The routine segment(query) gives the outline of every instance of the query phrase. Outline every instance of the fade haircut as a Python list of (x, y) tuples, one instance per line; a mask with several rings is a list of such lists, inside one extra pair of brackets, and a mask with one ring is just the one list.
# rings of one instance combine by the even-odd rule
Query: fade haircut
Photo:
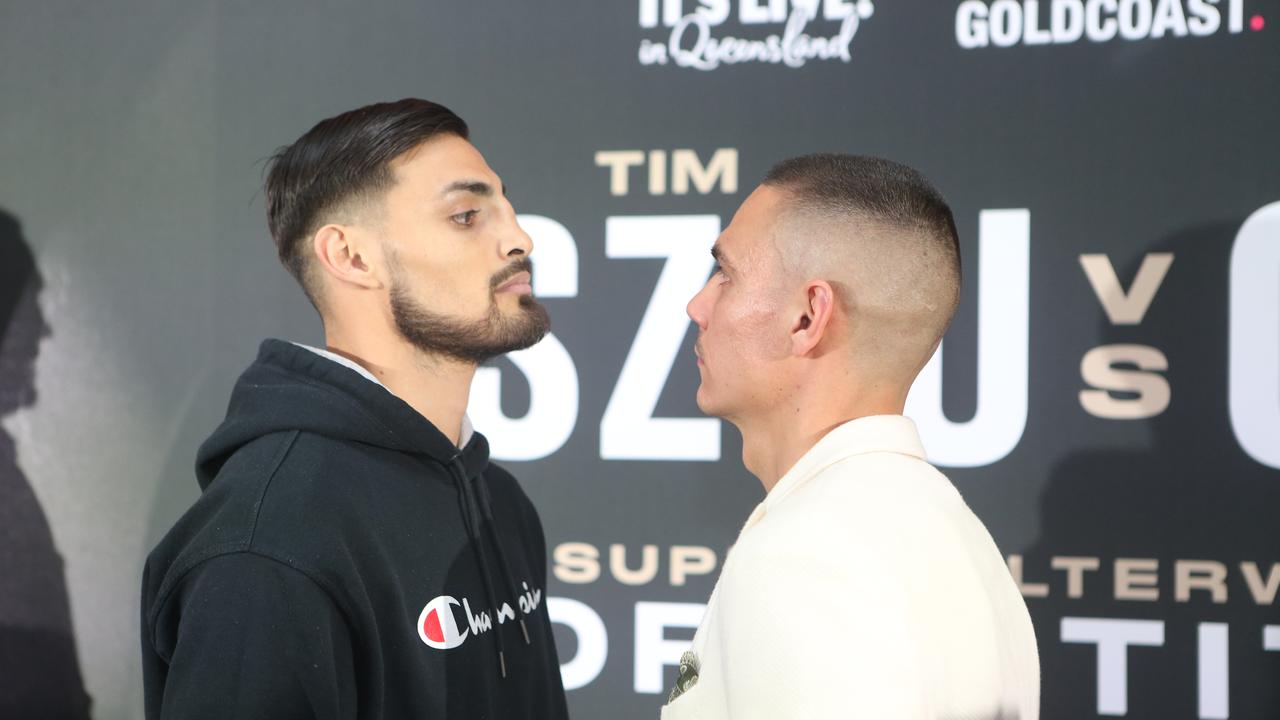
[(765, 177), (763, 184), (788, 191), (797, 210), (809, 210), (878, 223), (893, 228), (919, 232), (935, 240), (941, 248), (954, 258), (956, 282), (960, 280), (960, 251), (952, 211), (942, 196), (921, 173), (907, 166), (878, 157), (838, 154), (812, 154), (784, 160), (773, 167)]
[(312, 276), (308, 239), (337, 213), (347, 209), (355, 202), (377, 198), (396, 183), (390, 163), (436, 135), (449, 134), (468, 140), (469, 128), (461, 118), (442, 105), (422, 99), (408, 98), (397, 101), (367, 105), (319, 122), (293, 144), (280, 149), (269, 161), (265, 190), (268, 225), (282, 263), (302, 287), (311, 303), (319, 307), (315, 282)]
[(779, 246), (783, 264), (807, 273), (818, 271), (830, 276), (844, 306), (860, 315), (860, 326), (877, 333), (874, 344), (887, 350), (891, 347), (902, 361), (922, 367), (942, 337), (958, 305), (961, 277), (959, 243), (952, 212), (942, 195), (921, 173), (907, 166), (880, 158), (840, 154), (813, 154), (785, 160), (771, 169), (762, 183), (785, 193), (781, 236), (787, 247)]

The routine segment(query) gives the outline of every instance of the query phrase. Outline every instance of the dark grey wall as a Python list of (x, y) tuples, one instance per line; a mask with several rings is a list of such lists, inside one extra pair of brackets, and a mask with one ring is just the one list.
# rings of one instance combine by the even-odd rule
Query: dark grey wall
[[(671, 37), (659, 9), (694, 12), (696, 1), (558, 2), (176, 3), (133, 1), (110, 4), (51, 2), (0, 5), (0, 209), (14, 217), (43, 277), (37, 305), (50, 330), (34, 360), (34, 402), (6, 408), (0, 430), (17, 450), (4, 487), (30, 488), (61, 557), (82, 684), (97, 719), (134, 718), (141, 707), (135, 604), (142, 557), (197, 493), (190, 466), (196, 445), (220, 418), (232, 382), (264, 335), (318, 342), (319, 323), (274, 258), (259, 193), (263, 158), (322, 118), (371, 101), (417, 95), (448, 103), (473, 125), (475, 142), (509, 186), (518, 211), (556, 221), (530, 220), (557, 338), (518, 360), (499, 362), (502, 407), (478, 397), (472, 412), (499, 454), (541, 457), (509, 462), (539, 507), (558, 561), (550, 589), (565, 661), (576, 658), (570, 704), (577, 717), (653, 718), (663, 697), (643, 690), (674, 671), (661, 663), (687, 639), (715, 572), (672, 579), (671, 558), (719, 559), (762, 490), (741, 467), (737, 432), (699, 415), (692, 399), (697, 377), (680, 311), (704, 267), (705, 247), (773, 161), (819, 149), (880, 154), (920, 167), (945, 192), (956, 211), (969, 273), (962, 310), (944, 346), (940, 399), (920, 390), (911, 402), (928, 446), (1008, 554), (1018, 556), (1041, 646), (1046, 719), (1129, 714), (1151, 717), (1263, 717), (1280, 711), (1280, 620), (1271, 579), (1280, 579), (1275, 509), (1280, 501), (1280, 276), (1280, 7), (1272, 0), (1124, 0), (1117, 15), (1093, 0), (1034, 3), (822, 2), (803, 32), (826, 38), (842, 32), (823, 12), (858, 14), (834, 48), (849, 55), (789, 65), (750, 60), (709, 69), (639, 61)], [(1156, 291), (1140, 322), (1109, 320), (1080, 259), (1130, 289), (1148, 253), (1172, 253), (1166, 274), (1149, 260), (1145, 287)], [(786, 22), (742, 22), (769, 0), (704, 0), (711, 38), (758, 40), (785, 33)], [(736, 159), (735, 183), (674, 195), (671, 170), (678, 150)], [(614, 194), (598, 152), (665, 151), (665, 193), (650, 193), (649, 164), (630, 169), (628, 193)], [(1080, 366), (1092, 349), (1118, 345), (1111, 362), (1146, 373), (1128, 394), (1096, 352), (1087, 382)], [(1096, 416), (1079, 393), (1109, 383), (1112, 413), (1152, 415), (1131, 420)], [(611, 545), (634, 571), (651, 545), (659, 563), (653, 579), (610, 570)], [(1101, 7), (1098, 27), (1052, 33), (1054, 7), (1069, 21)], [(1074, 598), (1065, 567), (1093, 565)], [(632, 351), (651, 298), (657, 298), (644, 342)], [(629, 222), (639, 229), (654, 241), (627, 244)], [(657, 415), (694, 424), (648, 423), (654, 394)], [(23, 587), (6, 577), (3, 594), (19, 598)], [(578, 270), (552, 277), (577, 252)]]

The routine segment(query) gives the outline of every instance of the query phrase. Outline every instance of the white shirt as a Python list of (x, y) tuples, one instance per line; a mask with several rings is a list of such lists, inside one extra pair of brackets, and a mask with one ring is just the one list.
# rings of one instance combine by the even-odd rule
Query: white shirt
[(993, 539), (947, 478), (927, 463), (914, 423), (903, 416), (877, 416), (851, 420), (828, 433), (793, 466), (752, 513), (727, 559), (692, 645), (700, 665), (698, 682), (662, 709), (662, 720), (865, 718), (879, 720), (1037, 720), (1039, 708), (1039, 663), (1031, 619)]

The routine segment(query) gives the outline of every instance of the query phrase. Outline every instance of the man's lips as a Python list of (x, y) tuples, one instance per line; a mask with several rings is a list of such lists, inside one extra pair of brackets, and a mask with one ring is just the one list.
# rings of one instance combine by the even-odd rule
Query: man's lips
[(519, 294), (532, 294), (531, 275), (529, 272), (520, 272), (515, 275), (497, 288), (497, 292), (513, 292)]

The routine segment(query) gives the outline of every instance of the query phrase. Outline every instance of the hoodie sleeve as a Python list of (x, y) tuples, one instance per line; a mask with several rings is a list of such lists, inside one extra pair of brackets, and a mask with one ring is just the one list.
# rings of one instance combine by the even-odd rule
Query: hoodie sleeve
[(167, 667), (149, 679), (148, 698), (159, 699), (159, 712), (149, 706), (148, 718), (214, 719), (239, 718), (337, 720), (356, 717), (352, 640), (346, 621), (329, 595), (306, 575), (276, 560), (244, 552), (214, 557), (190, 571), (157, 617), (155, 649)]

